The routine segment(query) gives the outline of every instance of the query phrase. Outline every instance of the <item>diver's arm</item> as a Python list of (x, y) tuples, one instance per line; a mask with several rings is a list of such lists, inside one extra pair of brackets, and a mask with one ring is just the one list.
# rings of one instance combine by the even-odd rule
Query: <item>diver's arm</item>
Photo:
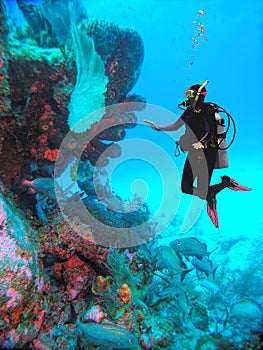
[(172, 124), (164, 126), (158, 126), (158, 130), (163, 131), (173, 131), (177, 130), (184, 125), (184, 122), (180, 117), (177, 121)]

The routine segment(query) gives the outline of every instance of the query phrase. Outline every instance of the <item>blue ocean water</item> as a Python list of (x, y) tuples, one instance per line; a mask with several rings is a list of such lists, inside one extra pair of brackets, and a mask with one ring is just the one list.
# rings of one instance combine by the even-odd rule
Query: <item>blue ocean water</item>
[[(249, 193), (237, 193), (227, 190), (220, 193), (217, 203), (220, 223), (220, 233), (225, 236), (243, 234), (251, 237), (260, 233), (262, 225), (260, 199), (263, 193), (261, 184), (262, 170), (262, 136), (263, 126), (261, 114), (261, 105), (263, 89), (262, 54), (262, 30), (263, 6), (261, 1), (232, 1), (228, 3), (224, 1), (168, 1), (148, 0), (144, 2), (127, 0), (123, 2), (106, 0), (94, 2), (87, 0), (83, 2), (90, 16), (108, 20), (120, 26), (134, 28), (143, 39), (145, 53), (140, 76), (131, 93), (136, 93), (145, 97), (148, 104), (167, 110), (166, 117), (157, 112), (154, 122), (159, 125), (170, 124), (183, 113), (176, 107), (184, 98), (183, 92), (191, 85), (209, 80), (207, 87), (208, 93), (205, 101), (212, 101), (225, 108), (234, 118), (237, 130), (235, 140), (228, 152), (229, 168), (215, 171), (211, 183), (218, 183), (222, 175), (229, 175), (240, 183), (254, 189)], [(148, 195), (147, 202), (154, 212), (158, 208), (162, 192), (159, 180), (162, 174), (157, 175), (158, 169), (150, 171), (147, 161), (147, 154), (141, 154), (139, 149), (137, 154), (129, 157), (141, 158), (140, 165), (136, 164), (136, 160), (127, 161), (127, 155), (123, 152), (122, 158), (109, 166), (115, 168), (112, 175), (111, 184), (115, 193), (127, 199), (133, 196), (131, 189), (133, 181), (145, 179), (146, 185), (136, 189), (137, 194), (145, 197), (145, 190)], [(185, 155), (173, 159), (174, 142), (180, 134), (161, 135), (144, 127), (143, 119), (153, 119), (147, 113), (137, 114), (141, 124), (129, 131), (126, 140), (136, 138), (153, 142), (156, 147), (161, 147), (169, 157), (172, 157), (175, 166), (181, 173)], [(186, 214), (190, 199), (182, 194), (177, 214), (183, 218)], [(202, 226), (208, 235), (216, 233), (205, 213), (202, 217)], [(24, 21), (15, 1), (9, 0), (14, 18), (19, 22)], [(205, 31), (194, 49), (194, 39), (198, 39), (198, 26), (203, 25)], [(175, 179), (175, 191), (178, 192), (178, 179)], [(33, 2), (41, 5), (41, 0)], [(204, 14), (199, 14), (200, 9)], [(173, 206), (172, 202), (167, 206)]]
[[(254, 189), (249, 193), (235, 193), (226, 189), (218, 197), (218, 209), (220, 224), (220, 235), (225, 236), (243, 234), (249, 236), (258, 236), (262, 227), (262, 219), (260, 201), (263, 193), (261, 184), (262, 172), (262, 136), (263, 126), (261, 114), (261, 105), (263, 89), (262, 54), (262, 32), (263, 6), (261, 1), (232, 1), (228, 3), (224, 1), (165, 1), (149, 0), (144, 2), (138, 1), (99, 1), (95, 4), (91, 1), (85, 1), (85, 6), (91, 15), (110, 20), (119, 25), (131, 27), (137, 30), (142, 37), (145, 49), (145, 55), (139, 79), (132, 92), (145, 96), (147, 102), (170, 111), (174, 114), (163, 121), (161, 115), (154, 120), (159, 126), (174, 122), (174, 118), (179, 117), (181, 112), (176, 106), (184, 99), (183, 91), (191, 85), (209, 80), (207, 101), (213, 101), (226, 109), (234, 118), (237, 130), (235, 140), (228, 152), (230, 168), (214, 171), (212, 183), (218, 183), (221, 176), (226, 174), (234, 178), (240, 183)], [(153, 172), (149, 176), (149, 167), (141, 162), (138, 167), (134, 160), (127, 161), (116, 168), (112, 181), (113, 190), (126, 198), (130, 194), (131, 181), (145, 178), (149, 188), (149, 204), (155, 207), (160, 196), (160, 185)], [(127, 137), (147, 139), (162, 147), (169, 156), (173, 157), (174, 140), (140, 126), (130, 131)], [(192, 37), (196, 37), (198, 21), (205, 25), (205, 39), (194, 50)], [(202, 226), (206, 235), (218, 235), (218, 230), (215, 230), (204, 212), (202, 219)], [(184, 216), (190, 199), (183, 196), (179, 211)], [(179, 158), (172, 158), (180, 173), (184, 159), (183, 155)], [(204, 10), (204, 15), (198, 17), (198, 10)], [(190, 68), (190, 61), (194, 62)]]

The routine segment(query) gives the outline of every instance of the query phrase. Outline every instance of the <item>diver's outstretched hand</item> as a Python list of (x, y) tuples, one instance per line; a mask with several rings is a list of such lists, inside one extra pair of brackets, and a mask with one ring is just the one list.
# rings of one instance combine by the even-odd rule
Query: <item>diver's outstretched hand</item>
[(143, 121), (147, 124), (153, 129), (157, 131), (160, 131), (159, 127), (151, 121), (147, 120), (145, 120)]

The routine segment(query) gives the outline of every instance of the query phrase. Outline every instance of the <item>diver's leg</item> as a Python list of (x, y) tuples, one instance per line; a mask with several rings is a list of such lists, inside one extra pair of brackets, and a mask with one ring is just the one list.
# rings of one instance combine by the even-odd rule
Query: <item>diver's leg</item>
[[(217, 155), (217, 149), (213, 147), (208, 147), (208, 148), (204, 150), (205, 157), (208, 177), (208, 185), (206, 189), (206, 195), (205, 199), (207, 200), (207, 211), (208, 215), (213, 223), (215, 227), (219, 227), (218, 220), (218, 216), (216, 206), (216, 198), (212, 189), (217, 189), (217, 185), (211, 186), (209, 186), (213, 172), (216, 159)], [(219, 185), (218, 188), (219, 190)]]
[(188, 194), (193, 194), (193, 184), (194, 180), (192, 168), (190, 162), (189, 157), (187, 157), (185, 162), (182, 175), (181, 188), (182, 192)]
[(240, 185), (234, 180), (227, 176), (224, 176), (220, 178), (222, 179), (221, 183), (214, 185), (210, 186), (208, 191), (207, 200), (207, 212), (213, 223), (216, 227), (220, 227), (218, 225), (218, 218), (216, 208), (216, 194), (226, 188), (229, 188), (236, 191), (249, 191), (252, 189), (247, 187)]
[(239, 184), (233, 179), (228, 176), (222, 176), (221, 179), (222, 179), (222, 183), (224, 183), (226, 187), (227, 187), (232, 190), (237, 191), (250, 191), (253, 189)]
[(213, 159), (209, 159), (211, 158), (206, 156), (206, 150), (199, 155), (198, 167), (197, 180), (197, 194), (200, 198), (205, 199), (206, 199), (209, 187), (209, 186), (213, 171)]
[(239, 184), (233, 179), (227, 176), (222, 176), (221, 179), (221, 183), (216, 184), (209, 187), (209, 189), (208, 196), (212, 197), (214, 196), (221, 191), (226, 188), (237, 191), (249, 191), (252, 189)]
[(225, 183), (222, 180), (221, 183), (216, 184), (211, 186), (209, 186), (208, 197), (214, 197), (214, 196), (225, 188), (227, 187)]
[(193, 171), (195, 175), (197, 181), (197, 185), (195, 189), (194, 187), (193, 194), (197, 196), (198, 196), (202, 199), (206, 199), (207, 197), (209, 186), (214, 168), (214, 165), (216, 157), (216, 149), (213, 149), (207, 148), (205, 149), (199, 150), (195, 150), (195, 155), (196, 161), (192, 161), (191, 163)]
[(222, 176), (221, 178), (221, 182), (217, 184), (210, 186), (209, 187), (207, 197), (207, 210), (208, 214), (212, 221), (215, 226), (218, 227), (218, 218), (216, 208), (216, 195), (221, 191), (226, 188), (237, 191), (249, 191), (252, 189), (239, 184), (233, 179), (227, 176)]
[[(185, 163), (183, 171), (182, 180), (182, 192), (200, 197), (202, 199), (206, 199), (208, 190), (209, 183), (212, 175), (213, 167), (207, 163), (207, 160), (203, 151), (204, 150), (192, 150), (194, 151), (189, 151), (188, 156)], [(195, 188), (194, 183), (195, 178), (197, 181), (197, 185)]]

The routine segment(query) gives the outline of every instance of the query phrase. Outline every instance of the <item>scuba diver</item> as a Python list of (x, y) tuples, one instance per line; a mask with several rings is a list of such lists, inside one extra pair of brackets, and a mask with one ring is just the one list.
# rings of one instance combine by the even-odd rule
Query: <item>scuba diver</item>
[[(177, 106), (185, 111), (180, 118), (172, 124), (164, 126), (157, 126), (152, 122), (147, 120), (143, 121), (148, 124), (156, 131), (174, 131), (179, 129), (180, 127), (185, 126), (185, 134), (175, 143), (180, 155), (180, 149), (187, 154), (182, 176), (181, 185), (182, 192), (197, 196), (207, 201), (207, 212), (215, 227), (219, 227), (218, 222), (218, 216), (216, 208), (216, 195), (221, 191), (226, 188), (237, 191), (249, 191), (252, 189), (239, 184), (233, 179), (228, 176), (222, 176), (220, 184), (210, 185), (210, 181), (215, 168), (223, 168), (228, 166), (228, 162), (226, 150), (230, 145), (225, 148), (220, 148), (221, 143), (225, 144), (226, 133), (218, 133), (219, 130), (224, 132), (224, 119), (220, 116), (218, 112), (224, 112), (233, 121), (232, 117), (221, 107), (211, 102), (204, 102), (207, 92), (205, 86), (208, 82), (208, 79), (201, 85), (199, 84), (193, 85), (185, 91), (185, 96), (187, 100)], [(222, 164), (216, 164), (221, 161)], [(233, 142), (233, 138), (230, 144)]]

